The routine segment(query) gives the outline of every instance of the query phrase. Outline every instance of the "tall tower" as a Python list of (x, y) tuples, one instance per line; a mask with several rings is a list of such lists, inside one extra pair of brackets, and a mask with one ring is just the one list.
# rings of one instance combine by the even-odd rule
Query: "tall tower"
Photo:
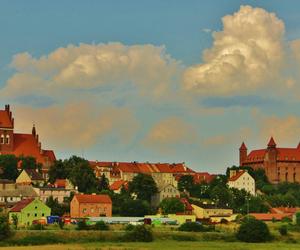
[(14, 147), (14, 118), (13, 120), (12, 114), (10, 110), (10, 106), (9, 105), (5, 105), (5, 110), (0, 110), (0, 152), (12, 152)]
[(246, 160), (247, 158), (247, 148), (244, 142), (243, 142), (240, 147), (239, 150), (239, 164), (241, 167)]
[(266, 152), (265, 157), (265, 168), (266, 174), (269, 180), (273, 183), (275, 183), (279, 181), (279, 177), (277, 171), (277, 153), (276, 144), (273, 138), (274, 137), (271, 137), (269, 143), (268, 143)]

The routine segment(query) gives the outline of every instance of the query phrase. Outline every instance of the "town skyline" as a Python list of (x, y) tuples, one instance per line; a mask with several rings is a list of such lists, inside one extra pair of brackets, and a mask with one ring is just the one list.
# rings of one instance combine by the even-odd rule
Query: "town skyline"
[[(77, 1), (69, 8), (71, 1), (63, 1), (60, 8), (49, 5), (25, 3), (7, 5), (5, 0), (0, 5), (1, 23), (3, 37), (0, 48), (0, 107), (10, 103), (16, 122), (16, 131), (30, 132), (34, 123), (44, 147), (54, 149), (58, 158), (67, 158), (72, 155), (78, 155), (90, 160), (130, 162), (185, 162), (187, 166), (197, 171), (208, 171), (212, 173), (223, 173), (225, 168), (239, 163), (238, 150), (243, 140), (249, 149), (265, 148), (272, 135), (279, 147), (297, 147), (300, 140), (299, 98), (300, 30), (297, 26), (298, 22), (297, 9), (291, 4), (284, 5), (278, 1), (232, 1), (228, 3), (202, 3), (192, 0), (189, 6), (176, 2), (172, 5), (157, 2), (149, 3), (133, 1), (129, 4), (120, 3), (116, 9), (113, 3), (91, 1), (86, 6)], [(31, 13), (33, 6), (37, 11)]]

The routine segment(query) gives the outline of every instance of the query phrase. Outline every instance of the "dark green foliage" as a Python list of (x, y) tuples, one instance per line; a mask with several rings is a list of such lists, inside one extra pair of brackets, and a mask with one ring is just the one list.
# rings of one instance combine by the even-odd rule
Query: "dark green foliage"
[(12, 218), (13, 224), (16, 230), (18, 227), (19, 220), (17, 215), (16, 214), (12, 214)]
[(0, 179), (4, 179), (15, 180), (18, 176), (18, 171), (17, 167), (18, 161), (17, 157), (13, 155), (0, 155), (0, 169), (2, 169), (2, 174), (0, 175)]
[(185, 208), (183, 203), (177, 198), (166, 198), (160, 203), (159, 207), (162, 209), (163, 214), (174, 214), (180, 212), (184, 212)]
[(181, 176), (178, 182), (178, 189), (181, 191), (186, 191), (190, 192), (192, 190), (194, 183), (193, 176), (189, 175), (184, 175), (182, 176)]
[(61, 230), (62, 229), (63, 229), (65, 224), (64, 220), (60, 219), (59, 218), (58, 224)]
[(65, 204), (59, 204), (57, 199), (53, 199), (53, 198), (51, 195), (46, 201), (46, 205), (51, 208), (51, 215), (63, 216), (66, 211), (67, 213), (67, 205)]
[(182, 224), (181, 224), (178, 229), (179, 231), (194, 232), (202, 232), (209, 231), (208, 228), (197, 222), (187, 222)]
[(296, 216), (296, 225), (299, 226), (300, 226), (300, 212), (297, 212), (295, 216)]
[(20, 159), (18, 160), (21, 160), (21, 168), (24, 169), (39, 169), (37, 170), (41, 171), (42, 166), (39, 162), (38, 164), (36, 160), (34, 157), (30, 156), (22, 156), (18, 158)]
[(103, 173), (99, 181), (98, 189), (100, 192), (104, 190), (109, 190), (109, 181), (105, 176)]
[(242, 222), (240, 226), (236, 235), (237, 239), (244, 242), (265, 242), (269, 240), (271, 238), (269, 230), (267, 224), (262, 221), (256, 220), (255, 218), (251, 217), (246, 217)]
[(104, 231), (108, 231), (109, 229), (109, 225), (104, 222), (105, 221), (100, 221), (96, 222), (96, 223), (93, 228), (96, 230)]
[(85, 220), (82, 220), (78, 221), (77, 225), (76, 230), (88, 230), (89, 229), (87, 223), (86, 225), (86, 221)]
[(134, 193), (137, 197), (137, 199), (144, 200), (150, 202), (151, 200), (152, 195), (156, 194), (158, 191), (156, 184), (151, 175), (141, 174), (139, 174), (135, 176), (131, 182), (129, 182), (129, 186), (128, 188), (130, 193), (132, 194)]
[(62, 160), (58, 160), (54, 162), (54, 163), (50, 168), (48, 173), (49, 177), (49, 179), (48, 181), (53, 184), (54, 183), (56, 179), (66, 179), (69, 175), (69, 173), (66, 168), (65, 164)]
[(142, 217), (150, 213), (151, 211), (150, 206), (148, 202), (144, 200), (135, 200), (129, 199), (123, 202), (122, 208), (120, 211), (120, 215), (123, 216)]
[(285, 225), (281, 225), (278, 230), (279, 230), (279, 232), (282, 236), (286, 236), (288, 232), (287, 226)]
[(0, 214), (0, 240), (2, 240), (8, 238), (11, 234), (10, 228), (9, 225), (8, 218), (6, 214)]
[(210, 195), (212, 200), (219, 206), (224, 207), (228, 206), (231, 200), (231, 194), (228, 189), (223, 187), (224, 186), (218, 185), (211, 190), (211, 194)]
[(28, 228), (31, 230), (44, 230), (45, 229), (43, 224), (39, 223), (35, 224), (33, 224)]
[(124, 241), (137, 242), (152, 242), (153, 240), (153, 234), (150, 226), (144, 225), (138, 225), (134, 227), (133, 230), (129, 231), (126, 232), (123, 238)]
[(135, 226), (131, 224), (127, 224), (125, 228), (125, 231), (132, 231), (135, 227)]

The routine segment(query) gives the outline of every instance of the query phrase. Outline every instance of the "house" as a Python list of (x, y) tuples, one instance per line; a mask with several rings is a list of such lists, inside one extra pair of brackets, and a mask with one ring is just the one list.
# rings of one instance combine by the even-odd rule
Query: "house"
[(15, 182), (7, 180), (0, 180), (0, 207), (5, 209), (5, 210), (10, 208), (12, 207), (18, 202), (23, 199), (30, 198), (34, 198), (38, 197), (38, 194), (35, 189), (31, 186), (20, 186), (15, 183)]
[(38, 199), (30, 198), (28, 199), (24, 199), (20, 201), (14, 206), (12, 208), (9, 212), (9, 220), (12, 224), (14, 214), (18, 217), (18, 224), (22, 226), (27, 226), (31, 225), (34, 221), (38, 221), (45, 220), (46, 222), (46, 217), (51, 215), (51, 209)]
[(205, 219), (216, 220), (216, 218), (219, 218), (220, 221), (223, 218), (228, 219), (226, 220), (231, 221), (227, 218), (230, 218), (233, 214), (233, 210), (229, 208), (224, 208), (218, 207), (214, 205), (210, 204), (203, 204), (200, 206), (199, 206), (192, 204), (193, 210), (194, 208), (193, 213), (196, 215), (197, 219)]
[(17, 178), (15, 182), (19, 185), (32, 185), (42, 187), (45, 181), (45, 180), (41, 174), (39, 173), (37, 169), (24, 169)]
[(249, 215), (254, 217), (255, 219), (263, 221), (280, 221), (285, 218), (289, 218), (292, 219), (293, 215), (292, 213), (284, 213), (280, 214), (276, 213), (250, 213)]
[(245, 170), (230, 170), (230, 174), (229, 179), (227, 183), (230, 188), (235, 188), (241, 190), (243, 189), (252, 195), (255, 195), (255, 181), (253, 177)]
[(300, 207), (274, 207), (270, 208), (270, 213), (285, 214), (294, 214), (298, 212), (300, 212)]
[(46, 150), (42, 149), (41, 143), (37, 134), (35, 126), (33, 125), (31, 134), (17, 133), (14, 132), (14, 119), (12, 113), (10, 109), (10, 105), (5, 105), (5, 109), (0, 111), (0, 154), (12, 154), (18, 157), (23, 156), (30, 156), (35, 158), (37, 162), (42, 165), (42, 172), (45, 178), (50, 167), (56, 159), (54, 152), (51, 150)]
[(73, 190), (74, 189), (74, 185), (67, 179), (56, 179), (53, 185), (56, 188), (61, 188)]
[(122, 188), (128, 189), (128, 181), (118, 180), (111, 184), (109, 188), (110, 188), (110, 190), (114, 191), (114, 192), (119, 194), (121, 192)]
[(281, 148), (276, 146), (275, 140), (271, 137), (268, 144), (266, 148), (253, 150), (248, 154), (247, 148), (244, 142), (239, 149), (240, 166), (250, 166), (255, 170), (260, 169), (264, 169), (267, 177), (270, 182), (274, 184), (281, 182), (300, 182), (300, 143), (294, 148)]
[(62, 204), (63, 203), (67, 202), (70, 198), (72, 194), (73, 193), (77, 193), (77, 190), (73, 189), (69, 189), (57, 187), (48, 186), (44, 187), (36, 188), (37, 191), (41, 200), (44, 202), (46, 202), (48, 198), (53, 197), (53, 199), (57, 199), (58, 203)]
[(177, 188), (174, 186), (170, 184), (168, 184), (163, 187), (159, 187), (158, 189), (158, 193), (157, 193), (151, 197), (151, 206), (156, 207), (158, 207), (161, 201), (165, 199), (166, 198), (179, 198), (180, 196), (180, 194)]
[(108, 195), (84, 194), (76, 194), (73, 198), (70, 205), (70, 209), (71, 217), (75, 218), (90, 217), (102, 217), (100, 216), (111, 217), (112, 215), (112, 203), (111, 199)]

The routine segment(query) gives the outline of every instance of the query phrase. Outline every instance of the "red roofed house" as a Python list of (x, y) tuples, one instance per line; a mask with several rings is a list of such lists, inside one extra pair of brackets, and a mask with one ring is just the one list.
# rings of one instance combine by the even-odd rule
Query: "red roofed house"
[(110, 185), (110, 190), (114, 191), (116, 193), (120, 193), (123, 186), (126, 189), (128, 189), (128, 181), (119, 180), (117, 181), (116, 181)]
[(240, 166), (250, 166), (255, 170), (261, 168), (265, 170), (266, 175), (271, 183), (288, 182), (300, 182), (300, 142), (296, 148), (278, 148), (272, 136), (266, 149), (260, 149), (251, 151), (248, 155), (246, 146), (243, 142), (239, 150), (240, 162)]
[(241, 190), (243, 189), (251, 194), (251, 195), (255, 195), (255, 181), (254, 179), (247, 171), (243, 170), (230, 170), (230, 175), (227, 183), (230, 188), (235, 188)]
[(31, 156), (35, 158), (37, 162), (42, 164), (42, 170), (45, 178), (49, 168), (56, 159), (53, 150), (42, 150), (38, 135), (34, 126), (33, 126), (31, 134), (14, 133), (14, 119), (10, 110), (10, 106), (5, 104), (5, 110), (0, 110), (0, 154), (12, 154), (18, 156)]
[(112, 215), (112, 203), (111, 199), (108, 195), (84, 194), (76, 194), (73, 198), (70, 205), (70, 214), (72, 218), (94, 217), (104, 216), (107, 217), (111, 217)]

